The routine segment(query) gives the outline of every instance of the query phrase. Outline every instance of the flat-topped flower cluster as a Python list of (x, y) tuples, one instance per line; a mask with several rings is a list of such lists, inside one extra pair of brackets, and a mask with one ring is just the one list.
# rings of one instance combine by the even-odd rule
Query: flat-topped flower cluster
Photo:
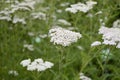
[(49, 30), (49, 36), (51, 37), (50, 42), (53, 42), (55, 44), (59, 44), (63, 46), (69, 46), (71, 43), (76, 42), (77, 42), (78, 39), (82, 37), (82, 35), (80, 33), (71, 31), (57, 26), (57, 27)]
[(86, 4), (80, 2), (76, 4), (71, 5), (71, 7), (65, 9), (65, 11), (68, 11), (72, 13), (77, 13), (79, 11), (86, 13), (87, 12), (91, 9), (92, 9), (95, 4), (97, 4), (97, 2), (93, 1), (87, 1)]
[(102, 39), (104, 40), (103, 43), (103, 44), (110, 45), (118, 45), (115, 47), (120, 48), (120, 28), (115, 28), (111, 27), (113, 28), (108, 28), (104, 26), (102, 26), (99, 30), (99, 34), (102, 34), (103, 35)]
[(31, 60), (32, 59), (26, 59), (20, 62), (22, 63), (20, 63), (23, 67), (27, 67), (27, 70), (32, 71), (37, 70), (39, 72), (40, 71), (44, 71), (49, 68), (53, 68), (51, 67), (55, 65), (54, 64), (48, 61), (46, 61), (44, 62), (42, 58), (37, 58), (39, 59), (35, 59), (32, 63)]

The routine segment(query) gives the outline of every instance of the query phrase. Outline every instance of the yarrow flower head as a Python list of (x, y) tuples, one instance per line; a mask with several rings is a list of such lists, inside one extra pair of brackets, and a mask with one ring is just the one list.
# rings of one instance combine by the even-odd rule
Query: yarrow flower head
[(55, 65), (54, 64), (50, 62), (46, 61), (44, 62), (42, 58), (37, 58), (39, 59), (35, 59), (32, 63), (30, 59), (27, 59), (20, 62), (22, 63), (20, 63), (23, 67), (27, 67), (27, 70), (32, 71), (37, 70), (39, 72), (40, 71), (44, 71), (49, 68), (53, 68), (51, 67)]
[(24, 44), (24, 46), (22, 47), (26, 48), (31, 51), (34, 51), (34, 46), (31, 44)]
[(20, 10), (24, 10), (31, 11), (29, 10), (34, 9), (35, 1), (25, 1), (23, 2), (14, 4), (16, 5), (11, 5), (12, 10), (10, 11), (14, 13), (16, 11)]
[(37, 12), (39, 13), (32, 13), (31, 15), (33, 18), (34, 19), (46, 20), (46, 14), (41, 12)]
[(57, 26), (57, 27), (49, 30), (49, 36), (51, 37), (50, 42), (53, 42), (55, 44), (59, 44), (63, 46), (69, 46), (71, 43), (76, 42), (77, 42), (78, 39), (82, 37), (82, 35), (80, 33), (71, 31)]
[(16, 70), (10, 70), (9, 72), (8, 70), (8, 74), (16, 76), (20, 75), (19, 74)]
[(60, 6), (64, 7), (69, 5), (71, 3), (65, 2), (63, 3), (61, 3)]
[(20, 22), (18, 23), (26, 24), (26, 22), (24, 18), (20, 18), (16, 16), (14, 16), (13, 21), (14, 24)]
[(120, 28), (115, 28), (111, 27), (113, 28), (108, 28), (104, 26), (102, 26), (99, 30), (99, 34), (102, 34), (103, 35), (102, 39), (104, 40), (103, 43), (103, 44), (110, 45), (118, 45), (115, 47), (120, 48)]
[(10, 15), (11, 13), (8, 8), (3, 9), (5, 10), (0, 11), (0, 20), (4, 20), (11, 21), (11, 16)]
[(77, 13), (79, 11), (86, 13), (87, 12), (91, 9), (92, 9), (95, 4), (97, 4), (97, 2), (93, 1), (87, 1), (86, 4), (80, 2), (76, 4), (71, 5), (71, 7), (70, 8), (66, 8), (65, 11), (68, 11), (72, 13)]

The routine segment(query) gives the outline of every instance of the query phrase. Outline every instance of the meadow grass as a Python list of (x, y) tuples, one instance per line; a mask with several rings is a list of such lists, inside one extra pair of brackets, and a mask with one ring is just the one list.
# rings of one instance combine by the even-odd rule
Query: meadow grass
[[(68, 2), (71, 4), (69, 5), (79, 2), (85, 2), (88, 0), (44, 0), (44, 3), (39, 3), (35, 5), (35, 9), (30, 11), (19, 11), (15, 12), (12, 16), (17, 15), (19, 15), (19, 17), (24, 17), (27, 23), (27, 24), (24, 25), (20, 23), (14, 24), (10, 21), (2, 20), (0, 20), (0, 80), (35, 80), (35, 78), (37, 78), (36, 80), (80, 80), (79, 77), (79, 73), (82, 72), (87, 76), (88, 76), (93, 80), (120, 80), (120, 49), (115, 48), (115, 46), (101, 45), (102, 46), (92, 47), (90, 46), (92, 42), (97, 41), (102, 41), (101, 36), (102, 35), (98, 34), (98, 29), (99, 29), (101, 25), (99, 21), (101, 18), (105, 22), (106, 26), (111, 27), (113, 22), (118, 19), (120, 19), (120, 1), (118, 0), (96, 0), (97, 4), (98, 5), (95, 5), (93, 9), (86, 13), (79, 12), (75, 14), (70, 13), (65, 11), (65, 7), (66, 8), (70, 6), (62, 7), (60, 5), (61, 3)], [(37, 36), (38, 38), (40, 34), (48, 34), (49, 29), (51, 29), (53, 25), (57, 24), (57, 19), (64, 19), (70, 22), (75, 29), (74, 31), (79, 32), (82, 34), (82, 38), (80, 39), (75, 43), (67, 47), (63, 47), (59, 45), (54, 45), (54, 44), (50, 42), (50, 37), (42, 38), (40, 38), (40, 42), (39, 43), (35, 41)], [(26, 68), (22, 67), (20, 64), (21, 61), (29, 58), (33, 60), (37, 58), (42, 58), (46, 60), (50, 61), (54, 63), (54, 66), (52, 68), (42, 72), (32, 71), (27, 71)], [(49, 9), (44, 13), (47, 14), (47, 20), (33, 20), (30, 15), (30, 13), (34, 12), (38, 12), (45, 7), (49, 7)], [(101, 57), (102, 51), (109, 49), (112, 56), (104, 61)], [(4, 1), (0, 1), (0, 11), (5, 10), (3, 9), (9, 7), (10, 5), (14, 3), (14, 1), (10, 3), (5, 3), (5, 1), (3, 0)], [(30, 51), (22, 46), (27, 43), (28, 44), (32, 44), (34, 47), (34, 51)], [(18, 72), (18, 76), (16, 76), (8, 74), (9, 70), (14, 70)], [(28, 32), (33, 32), (35, 36), (30, 36), (29, 37)], [(66, 28), (70, 27), (62, 24), (58, 24), (61, 26), (65, 28)], [(60, 13), (55, 12), (59, 9), (60, 9), (64, 12)], [(98, 11), (102, 11), (102, 14), (95, 15)], [(76, 47), (80, 46), (84, 49), (79, 49)], [(61, 66), (60, 73), (59, 72), (59, 63)], [(52, 16), (57, 16), (55, 21)], [(92, 15), (92, 17), (87, 17), (88, 14)], [(59, 57), (62, 61), (60, 63), (59, 62)]]

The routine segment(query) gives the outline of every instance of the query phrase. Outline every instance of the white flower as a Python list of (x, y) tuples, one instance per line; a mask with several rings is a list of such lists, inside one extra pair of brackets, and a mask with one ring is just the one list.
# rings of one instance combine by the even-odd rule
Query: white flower
[(20, 75), (19, 74), (18, 72), (14, 70), (10, 70), (8, 73), (8, 74), (16, 76)]
[(116, 45), (116, 42), (111, 40), (105, 40), (104, 39), (103, 44), (110, 45)]
[(80, 80), (92, 80), (92, 79), (86, 76), (82, 73), (80, 73)]
[(87, 1), (86, 4), (80, 2), (76, 4), (71, 5), (71, 7), (70, 8), (66, 8), (65, 11), (68, 11), (72, 13), (75, 13), (79, 11), (86, 13), (87, 12), (91, 9), (92, 9), (95, 4), (97, 4), (97, 2), (91, 1)]
[[(42, 58), (37, 58), (39, 59), (35, 59), (33, 62), (29, 63), (30, 64), (25, 66), (27, 66), (27, 70), (30, 71), (38, 70), (36, 71), (40, 72), (38, 71), (44, 71), (49, 68), (53, 68), (51, 67), (55, 65), (54, 64), (48, 61), (46, 61), (44, 62)], [(24, 67), (24, 66), (23, 65), (23, 67)]]
[(64, 19), (58, 19), (58, 21), (61, 25), (62, 24), (70, 26), (72, 24), (70, 23)]
[(8, 8), (3, 9), (5, 10), (0, 11), (0, 20), (4, 20), (11, 21), (11, 16), (10, 15), (11, 13)]
[(29, 37), (30, 36), (34, 36), (35, 34), (32, 32), (28, 32)]
[(91, 47), (101, 45), (101, 42), (100, 41), (96, 41), (92, 43), (91, 46)]
[(40, 34), (39, 37), (41, 38), (45, 38), (49, 35), (45, 34)]
[(11, 21), (11, 17), (9, 16), (0, 16), (0, 20), (4, 20)]
[(120, 34), (119, 36), (120, 32), (120, 28), (108, 28), (104, 26), (102, 26), (99, 30), (99, 34), (102, 34), (103, 35), (102, 39), (104, 40), (103, 43), (103, 44), (110, 45), (116, 45), (119, 41), (120, 43)]
[(59, 9), (55, 11), (58, 13), (62, 13), (62, 11), (63, 10)]
[(65, 3), (61, 3), (60, 6), (64, 7), (69, 5), (71, 3), (66, 2)]
[(49, 30), (49, 35), (51, 38), (50, 42), (53, 42), (55, 44), (59, 44), (63, 46), (69, 46), (71, 43), (76, 42), (77, 42), (78, 39), (82, 37), (83, 36), (79, 33), (68, 30), (65, 29), (57, 26), (57, 27)]
[(86, 5), (90, 7), (91, 10), (95, 4), (96, 6), (97, 2), (93, 1), (89, 0), (91, 1), (87, 1), (86, 4)]
[[(34, 0), (34, 2), (37, 3), (43, 3), (45, 1), (43, 0)], [(25, 2), (32, 2), (33, 0), (25, 0)]]
[(6, 15), (7, 16), (11, 14), (11, 10), (10, 12), (9, 8), (5, 8), (4, 10), (0, 11), (0, 14)]
[(27, 24), (26, 23), (24, 18), (19, 18), (16, 16), (14, 16), (13, 21), (14, 24), (19, 22), (23, 24)]
[(77, 11), (75, 8), (66, 8), (65, 11), (68, 11), (75, 14)]
[(15, 5), (11, 5), (12, 10), (10, 11), (14, 13), (16, 11), (20, 10), (24, 10), (31, 11), (29, 10), (34, 9), (35, 1), (25, 1), (27, 2), (16, 3)]
[(4, 1), (7, 3), (8, 3), (12, 2), (9, 0)]
[(31, 60), (29, 59), (27, 59), (20, 62), (20, 64), (24, 67), (28, 66), (31, 62)]
[(31, 51), (34, 51), (34, 48), (32, 44), (24, 44), (24, 48), (26, 48)]
[(34, 19), (46, 20), (46, 14), (41, 12), (37, 12), (39, 13), (32, 13), (31, 15), (33, 18)]
[(90, 18), (94, 17), (92, 16), (94, 15), (90, 13), (89, 12), (86, 16)]

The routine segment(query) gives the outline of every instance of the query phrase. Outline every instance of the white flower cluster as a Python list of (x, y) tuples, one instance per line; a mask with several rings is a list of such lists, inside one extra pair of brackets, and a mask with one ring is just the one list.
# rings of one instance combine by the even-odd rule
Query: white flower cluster
[(13, 3), (11, 2), (18, 3), (20, 1), (17, 0), (11, 0), (13, 1), (9, 0), (5, 0), (5, 3)]
[(70, 8), (66, 8), (65, 11), (68, 11), (72, 13), (77, 13), (79, 11), (86, 13), (87, 12), (91, 9), (92, 9), (95, 4), (97, 4), (97, 2), (93, 1), (87, 1), (86, 4), (80, 2), (76, 4), (71, 5), (71, 7)]
[(24, 10), (31, 11), (29, 10), (34, 9), (35, 1), (24, 1), (24, 2), (13, 4), (11, 6), (12, 10), (10, 11), (13, 13), (16, 11), (20, 10)]
[(10, 21), (11, 19), (11, 18), (9, 15), (5, 16), (1, 16), (0, 14), (0, 20), (5, 20)]
[(58, 19), (58, 23), (70, 26), (72, 24), (64, 19)]
[(101, 45), (101, 42), (100, 41), (96, 41), (92, 43), (91, 46), (91, 47)]
[(57, 9), (56, 12), (58, 13), (62, 13), (62, 10), (61, 9)]
[(71, 3), (65, 2), (63, 3), (61, 3), (60, 6), (63, 7), (67, 6)]
[(59, 44), (63, 46), (69, 46), (71, 43), (76, 42), (77, 42), (78, 39), (82, 37), (83, 36), (79, 33), (68, 30), (65, 29), (57, 26), (57, 27), (49, 30), (49, 35), (51, 38), (50, 42), (53, 42), (55, 44)]
[(26, 22), (24, 18), (20, 18), (16, 16), (14, 16), (13, 21), (14, 24), (19, 23), (26, 24)]
[(34, 51), (34, 48), (32, 44), (24, 44), (24, 48), (26, 48), (31, 51)]
[(20, 75), (19, 74), (18, 72), (14, 70), (10, 70), (9, 72), (8, 70), (8, 74), (16, 76)]
[(82, 73), (80, 73), (80, 80), (92, 80), (92, 79), (86, 76)]
[(39, 13), (31, 13), (31, 15), (33, 18), (34, 19), (46, 20), (46, 14), (41, 12), (37, 12)]
[(51, 67), (55, 65), (54, 64), (50, 62), (46, 61), (44, 62), (42, 58), (37, 58), (39, 59), (35, 59), (32, 63), (31, 60), (32, 59), (28, 59), (21, 61), (20, 65), (21, 64), (23, 67), (27, 67), (27, 70), (32, 71), (37, 70), (39, 72), (40, 71), (44, 71), (49, 68), (53, 68)]
[(34, 4), (35, 6), (36, 1), (32, 1), (28, 0), (21, 2), (20, 2), (16, 0), (14, 3), (15, 4), (13, 4), (8, 8), (3, 9), (5, 10), (0, 11), (0, 20), (4, 20), (11, 21), (14, 23), (21, 22), (19, 23), (26, 24), (25, 20), (23, 19), (21, 19), (17, 17), (13, 16), (14, 17), (12, 20), (12, 14), (13, 14), (17, 11), (21, 10), (30, 11), (33, 9), (34, 9)]
[(119, 19), (115, 21), (114, 20), (113, 27), (120, 28), (120, 19)]
[(0, 11), (0, 20), (4, 20), (11, 21), (11, 16), (10, 15), (11, 13), (8, 8), (3, 9), (5, 10)]
[(0, 11), (0, 20), (3, 20), (12, 21), (14, 24), (20, 22), (18, 23), (26, 24), (25, 19), (24, 18), (20, 18), (15, 15), (12, 20), (11, 16), (12, 12), (10, 12), (8, 8), (4, 9), (6, 10)]
[[(34, 0), (36, 3), (44, 3), (44, 0)], [(33, 0), (24, 0), (27, 2), (32, 2)]]
[(115, 47), (120, 48), (120, 28), (108, 28), (104, 26), (102, 26), (99, 30), (99, 34), (102, 34), (103, 35), (102, 39), (104, 40), (103, 43), (103, 44), (110, 45), (118, 45)]
[(46, 34), (40, 34), (39, 37), (41, 38), (45, 38), (49, 36)]
[(21, 22), (19, 23), (26, 24), (25, 20), (23, 19), (25, 18), (21, 19), (19, 18), (15, 16), (14, 16), (13, 20), (11, 14), (12, 14), (19, 10), (24, 10), (31, 11), (29, 10), (34, 9), (34, 7), (35, 1), (25, 1), (20, 3), (19, 1), (15, 1), (15, 4), (13, 4), (8, 8), (3, 9), (5, 10), (0, 11), (0, 20), (4, 20), (11, 21), (14, 23)]

